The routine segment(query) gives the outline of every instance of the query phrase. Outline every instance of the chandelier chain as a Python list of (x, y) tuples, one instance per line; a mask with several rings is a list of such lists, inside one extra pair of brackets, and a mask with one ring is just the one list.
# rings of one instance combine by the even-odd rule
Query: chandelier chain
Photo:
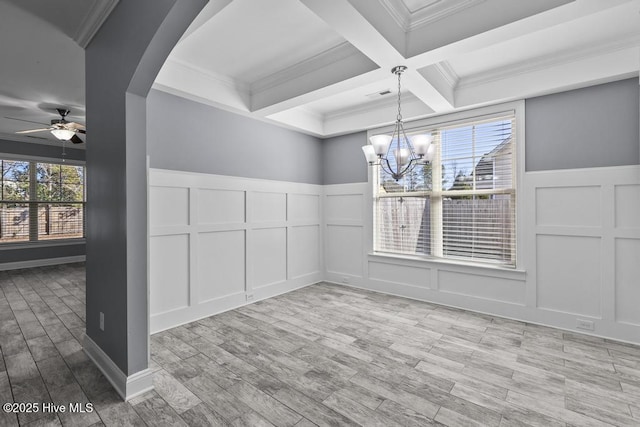
[(401, 106), (401, 71), (397, 71), (398, 81), (398, 107), (397, 120), (398, 122), (402, 121)]

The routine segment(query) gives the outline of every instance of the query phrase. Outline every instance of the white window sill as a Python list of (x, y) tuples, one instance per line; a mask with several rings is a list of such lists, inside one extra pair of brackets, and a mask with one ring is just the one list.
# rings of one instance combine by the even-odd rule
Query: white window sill
[(67, 239), (51, 240), (28, 242), (4, 243), (0, 243), (0, 250), (14, 250), (46, 247), (67, 246), (72, 245), (85, 244), (86, 240), (83, 238), (78, 239)]
[(369, 260), (384, 263), (422, 268), (436, 269), (440, 270), (465, 273), (484, 276), (500, 278), (523, 281), (526, 279), (526, 270), (496, 265), (483, 264), (447, 259), (429, 258), (417, 256), (379, 252), (371, 252), (368, 254)]

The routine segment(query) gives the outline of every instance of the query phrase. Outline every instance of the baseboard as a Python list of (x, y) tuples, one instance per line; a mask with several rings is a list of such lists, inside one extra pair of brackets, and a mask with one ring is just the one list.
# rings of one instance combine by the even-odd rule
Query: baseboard
[[(640, 345), (638, 339), (640, 326), (620, 323), (568, 313), (558, 312), (506, 302), (494, 300), (488, 300), (472, 296), (449, 294), (429, 289), (386, 282), (360, 280), (355, 283), (345, 284), (335, 280), (324, 280), (323, 282), (335, 285), (354, 288), (389, 295), (401, 297), (436, 305), (453, 308), (495, 317), (557, 329), (563, 331), (616, 341), (634, 345)], [(599, 331), (585, 331), (575, 327), (575, 317), (580, 317), (595, 321)], [(420, 292), (414, 291), (420, 288)]]
[(129, 376), (122, 372), (106, 353), (89, 337), (85, 334), (83, 345), (85, 352), (112, 385), (118, 394), (126, 401), (136, 396), (153, 389), (153, 372), (149, 369), (143, 370)]
[(0, 266), (0, 271), (20, 269), (39, 267), (72, 263), (83, 262), (87, 259), (85, 255), (79, 255), (77, 256), (73, 256), (53, 258), (22, 261), (15, 262), (1, 263)]
[(316, 273), (290, 280), (276, 283), (251, 290), (254, 299), (247, 300), (247, 293), (242, 292), (206, 301), (194, 306), (188, 306), (167, 312), (152, 315), (150, 319), (150, 332), (152, 335), (163, 331), (231, 310), (269, 298), (290, 292), (313, 284), (321, 281), (320, 275)]

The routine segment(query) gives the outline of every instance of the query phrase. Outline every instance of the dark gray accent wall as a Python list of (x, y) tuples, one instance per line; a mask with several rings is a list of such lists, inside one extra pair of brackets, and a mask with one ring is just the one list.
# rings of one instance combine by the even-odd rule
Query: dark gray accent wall
[(39, 246), (29, 247), (25, 245), (17, 248), (6, 249), (0, 250), (0, 258), (2, 261), (0, 264), (0, 271), (3, 268), (2, 263), (9, 263), (59, 258), (81, 256), (85, 255), (85, 244), (83, 243), (48, 246)]
[(294, 182), (322, 184), (322, 143), (318, 138), (301, 133), (156, 90), (152, 90), (147, 98), (147, 116), (150, 165), (154, 168)]
[[(145, 369), (148, 365), (148, 307), (147, 260), (146, 103), (145, 98), (162, 64), (181, 35), (208, 0), (121, 0), (88, 46), (85, 53), (87, 127), (91, 130), (87, 138), (87, 246), (86, 333), (127, 376)], [(99, 329), (99, 312), (105, 314), (105, 331)]]
[[(62, 159), (62, 146), (56, 146), (33, 143), (19, 142), (0, 139), (0, 157), (2, 153), (26, 156), (49, 158), (53, 161), (58, 161)], [(65, 149), (66, 154), (65, 158), (70, 160), (85, 161), (85, 150), (81, 149), (75, 149), (68, 146)]]
[(358, 132), (356, 133), (330, 138), (323, 140), (323, 185), (337, 184), (367, 182), (368, 178), (368, 166), (363, 153), (361, 147), (367, 144), (367, 132)]
[(639, 123), (639, 90), (638, 79), (634, 78), (530, 99), (526, 99), (526, 141), (525, 162), (527, 171), (631, 165), (640, 164)]

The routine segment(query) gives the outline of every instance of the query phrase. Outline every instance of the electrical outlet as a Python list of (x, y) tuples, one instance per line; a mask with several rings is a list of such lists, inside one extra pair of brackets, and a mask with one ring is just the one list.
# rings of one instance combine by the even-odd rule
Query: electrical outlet
[(349, 278), (347, 277), (343, 277), (342, 279), (342, 283), (347, 284), (349, 284)]
[(102, 312), (100, 312), (99, 315), (100, 316), (99, 323), (100, 330), (104, 331), (104, 313)]
[(248, 293), (247, 295), (246, 293), (246, 300), (248, 301), (252, 301), (254, 299), (254, 295), (252, 293)]
[(576, 319), (576, 328), (584, 330), (593, 331), (594, 329), (594, 322), (589, 320), (580, 319)]

